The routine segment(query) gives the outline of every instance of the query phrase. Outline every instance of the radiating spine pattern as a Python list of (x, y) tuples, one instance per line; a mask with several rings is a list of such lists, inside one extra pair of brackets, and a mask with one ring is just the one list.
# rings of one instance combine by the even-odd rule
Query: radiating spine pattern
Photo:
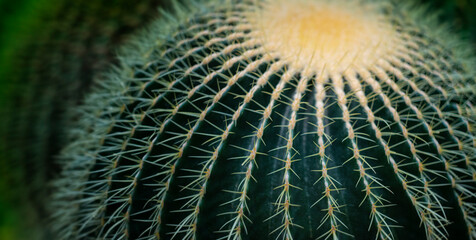
[[(55, 230), (62, 239), (425, 239), (476, 239), (476, 188), (475, 89), (475, 69), (448, 36), (438, 38), (432, 30), (444, 34), (427, 21), (410, 5), (402, 3), (374, 3), (370, 1), (281, 1), (198, 1), (190, 8), (178, 6), (173, 20), (159, 20), (123, 52), (121, 66), (106, 78), (98, 79), (98, 88), (86, 99), (78, 125), (71, 133), (75, 141), (65, 148), (62, 158), (63, 174), (55, 183), (57, 188), (52, 205), (56, 221)], [(362, 35), (354, 36), (348, 24), (359, 24)], [(301, 18), (288, 17), (294, 7), (303, 13)], [(263, 26), (273, 26), (281, 29), (263, 30)], [(384, 34), (375, 41), (371, 33)], [(347, 5), (364, 9), (350, 11)], [(329, 44), (329, 36), (337, 41)], [(321, 11), (317, 18), (312, 11)], [(324, 24), (334, 24), (332, 30)], [(357, 49), (365, 45), (372, 49)], [(304, 21), (313, 21), (312, 27)]]

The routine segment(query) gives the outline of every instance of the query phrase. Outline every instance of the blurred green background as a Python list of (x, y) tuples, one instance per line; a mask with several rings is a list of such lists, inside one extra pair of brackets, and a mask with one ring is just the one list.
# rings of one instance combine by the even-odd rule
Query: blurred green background
[(169, 0), (11, 0), (0, 0), (0, 117), (0, 185), (0, 240), (21, 239), (51, 239), (47, 232), (43, 231), (46, 227), (48, 214), (45, 206), (51, 191), (47, 184), (59, 171), (59, 166), (55, 163), (56, 157), (66, 141), (65, 127), (72, 119), (67, 110), (79, 104), (85, 92), (87, 92), (95, 76), (109, 68), (110, 64), (117, 63), (115, 58), (119, 46), (129, 39), (132, 34), (147, 25), (150, 20), (159, 17), (158, 8)]
[[(25, 22), (19, 17), (22, 15), (29, 15), (33, 16), (35, 11), (33, 9), (32, 0), (20, 0), (16, 1), (0, 0), (0, 66), (3, 66), (7, 60), (6, 56), (16, 47), (11, 45), (15, 45), (14, 37), (19, 31), (15, 29), (15, 22), (19, 20)], [(12, 202), (10, 197), (6, 196), (9, 192), (4, 189), (4, 185), (9, 185), (8, 181), (0, 176), (0, 239), (3, 240), (26, 239), (27, 236), (22, 236), (21, 231), (18, 227), (22, 222), (18, 213), (18, 206)], [(4, 107), (4, 105), (6, 94), (9, 90), (4, 83), (5, 79), (0, 79), (0, 100), (0, 107)], [(0, 144), (5, 141), (6, 136), (0, 135)], [(0, 173), (2, 173), (7, 170), (0, 170)], [(0, 146), (0, 150), (4, 147)], [(12, 48), (7, 47), (12, 46)]]
[[(61, 63), (69, 74), (80, 74), (77, 78), (81, 80), (84, 90), (91, 81), (92, 76), (105, 69), (109, 62), (113, 61), (116, 47), (126, 40), (128, 35), (151, 19), (158, 15), (155, 9), (164, 1), (156, 0), (130, 0), (128, 4), (120, 0), (74, 0), (0, 0), (0, 113), (2, 117), (9, 112), (3, 111), (6, 107), (6, 98), (19, 98), (12, 93), (19, 87), (18, 83), (9, 82), (13, 74), (24, 74), (29, 68), (19, 72), (12, 70), (18, 62), (28, 68), (29, 64)], [(23, 212), (36, 208), (36, 199), (26, 199), (17, 198), (11, 190), (13, 185), (17, 191), (24, 191), (16, 176), (26, 176), (20, 169), (12, 169), (23, 165), (2, 165), (2, 158), (11, 158), (11, 148), (4, 143), (8, 143), (7, 134), (0, 131), (0, 240), (33, 239), (48, 238), (36, 234), (38, 230), (30, 225), (36, 221), (44, 221), (44, 216), (36, 214), (27, 215)], [(449, 23), (455, 31), (461, 33), (461, 37), (468, 39), (476, 49), (476, 0), (418, 0), (428, 5), (432, 11), (440, 11), (440, 22)], [(64, 30), (69, 34), (61, 34), (50, 29), (69, 17), (74, 9), (86, 16), (82, 20), (91, 22), (85, 23), (69, 23)], [(55, 54), (63, 54), (61, 60), (41, 55), (49, 55), (49, 50), (38, 51), (36, 48), (46, 47), (59, 47)], [(33, 193), (27, 194), (26, 198), (40, 198), (47, 193), (35, 189)], [(59, 37), (67, 41), (71, 40), (74, 51), (67, 47), (63, 49), (60, 45)], [(71, 61), (84, 61), (79, 69), (64, 67)], [(52, 76), (51, 81), (55, 80), (52, 66), (41, 66), (41, 69)], [(25, 62), (29, 55), (29, 50), (37, 53), (31, 57), (42, 57), (35, 63), (35, 58)], [(103, 12), (95, 8), (104, 8), (109, 7), (114, 10)], [(68, 99), (80, 98), (81, 93), (75, 93)], [(77, 86), (72, 86), (63, 94), (69, 94)], [(96, 28), (111, 32), (101, 35)], [(36, 178), (23, 183), (27, 185), (34, 183)], [(137, 8), (134, 14), (134, 7), (142, 3), (142, 8)], [(58, 151), (57, 147), (51, 150), (47, 155)], [(55, 85), (55, 89), (62, 89), (64, 85)], [(72, 31), (77, 28), (84, 28), (81, 32)], [(42, 182), (50, 176), (43, 176)], [(4, 125), (12, 123), (0, 121)], [(10, 128), (10, 126), (0, 126), (0, 128)], [(134, 19), (133, 14), (141, 15)], [(125, 13), (129, 13), (128, 17), (124, 18)], [(31, 87), (31, 91), (35, 91), (35, 87)], [(96, 49), (91, 54), (90, 49)], [(30, 141), (35, 141), (34, 135)], [(32, 219), (25, 219), (26, 215)], [(82, 33), (90, 35), (81, 36)], [(29, 127), (34, 128), (35, 124)], [(88, 57), (88, 61), (83, 60)]]
[(476, 0), (421, 0), (419, 1), (429, 5), (433, 9), (441, 13), (440, 20), (442, 22), (448, 22), (452, 26), (456, 32), (460, 32), (463, 36), (465, 38), (469, 39), (473, 44), (476, 48)]

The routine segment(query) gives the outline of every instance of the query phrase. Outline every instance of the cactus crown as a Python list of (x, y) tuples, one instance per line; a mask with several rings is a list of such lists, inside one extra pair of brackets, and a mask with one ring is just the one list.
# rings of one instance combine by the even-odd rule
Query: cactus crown
[[(53, 203), (57, 232), (62, 238), (149, 239), (169, 238), (180, 239), (326, 239), (330, 238), (385, 239), (435, 239), (476, 237), (475, 220), (475, 166), (476, 144), (474, 128), (474, 71), (467, 69), (468, 60), (452, 47), (451, 43), (428, 32), (412, 9), (401, 4), (373, 4), (369, 1), (351, 1), (351, 8), (341, 6), (345, 1), (302, 1), (296, 3), (264, 1), (215, 1), (196, 5), (194, 10), (177, 7), (177, 16), (170, 21), (159, 21), (123, 53), (122, 66), (106, 78), (99, 81), (100, 89), (91, 94), (82, 108), (81, 120), (71, 134), (76, 140), (63, 151), (63, 177), (56, 181), (57, 190)], [(314, 17), (312, 11), (327, 11)], [(304, 13), (293, 18), (296, 12)]]
[(357, 6), (355, 2), (344, 1), (308, 1), (303, 0), (294, 2), (286, 1), (271, 2), (267, 1), (260, 2), (255, 9), (246, 14), (253, 31), (253, 38), (259, 40), (259, 44), (264, 48), (266, 53), (280, 59), (286, 60), (290, 67), (298, 68), (305, 72), (342, 72), (348, 68), (365, 67), (371, 66), (378, 60), (390, 55), (400, 45), (396, 31), (385, 16), (380, 12), (382, 7), (363, 3)]

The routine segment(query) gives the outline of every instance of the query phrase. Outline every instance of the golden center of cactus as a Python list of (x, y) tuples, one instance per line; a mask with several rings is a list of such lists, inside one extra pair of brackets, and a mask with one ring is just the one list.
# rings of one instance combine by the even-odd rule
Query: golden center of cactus
[(267, 53), (274, 54), (278, 57), (286, 60), (294, 67), (315, 72), (324, 70), (328, 72), (341, 72), (350, 67), (361, 67), (370, 65), (394, 51), (397, 42), (396, 32), (382, 15), (378, 14), (375, 7), (340, 2), (301, 0), (294, 1), (278, 0), (272, 0), (260, 5), (247, 17), (251, 24), (254, 32), (261, 42)]

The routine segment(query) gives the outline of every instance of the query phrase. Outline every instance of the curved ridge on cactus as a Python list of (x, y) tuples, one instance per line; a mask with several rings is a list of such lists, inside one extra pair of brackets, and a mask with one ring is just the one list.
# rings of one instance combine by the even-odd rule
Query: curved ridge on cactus
[(349, 0), (246, 1), (200, 1), (189, 8), (177, 5), (175, 18), (157, 21), (122, 52), (122, 66), (106, 78), (97, 80), (98, 88), (87, 98), (77, 127), (70, 132), (75, 140), (65, 150), (61, 161), (65, 170), (55, 184), (58, 190), (52, 203), (55, 230), (62, 239), (415, 239), (476, 239), (475, 109), (475, 69), (470, 56), (466, 56), (464, 46), (449, 31), (422, 15), (423, 9), (405, 3)]

